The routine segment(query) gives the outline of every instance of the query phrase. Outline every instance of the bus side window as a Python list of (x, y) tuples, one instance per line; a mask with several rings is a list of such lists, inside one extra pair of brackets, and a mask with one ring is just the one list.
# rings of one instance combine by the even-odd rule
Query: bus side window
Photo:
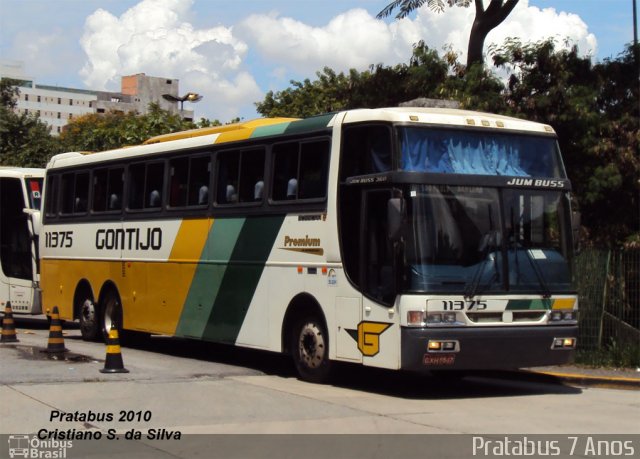
[(190, 162), (188, 193), (188, 205), (207, 205), (209, 202), (209, 187), (211, 168), (211, 160), (210, 156), (192, 158)]
[(122, 210), (122, 200), (124, 184), (124, 168), (115, 168), (108, 171), (108, 183), (107, 194), (109, 197), (109, 210)]
[(293, 142), (274, 145), (273, 149), (274, 155), (274, 165), (272, 199), (276, 201), (303, 199), (317, 199), (326, 197), (328, 170), (328, 163), (330, 144), (328, 140), (322, 139), (302, 142)]
[(142, 209), (144, 205), (144, 201), (145, 197), (144, 192), (145, 168), (145, 164), (134, 164), (129, 167), (128, 180), (128, 209), (137, 210)]
[(77, 174), (76, 173), (75, 182), (74, 205), (74, 213), (85, 213), (88, 209), (89, 187), (89, 172), (82, 172)]
[(164, 187), (164, 162), (155, 162), (147, 165), (146, 172), (145, 183), (146, 196), (149, 196), (149, 202), (147, 208), (159, 208), (162, 204), (162, 194)]
[(93, 194), (92, 209), (95, 212), (101, 212), (106, 210), (107, 204), (107, 195), (108, 173), (108, 169), (99, 169), (93, 172), (93, 185), (92, 196)]
[(222, 152), (217, 155), (217, 193), (216, 200), (217, 204), (231, 204), (238, 201), (238, 179), (240, 164), (240, 152), (236, 150)]
[(302, 143), (300, 153), (300, 165), (298, 181), (298, 199), (311, 199), (324, 198), (326, 195), (328, 172), (328, 163), (330, 144), (328, 140), (317, 141)]
[(164, 162), (156, 162), (154, 163), (140, 163), (129, 166), (129, 195), (128, 208), (132, 210), (137, 210), (157, 208), (161, 207), (162, 203), (162, 195), (164, 179)]
[(57, 217), (58, 209), (59, 183), (59, 175), (47, 175), (47, 186), (45, 204), (45, 215), (50, 218), (54, 218)]
[(260, 149), (248, 150), (242, 151), (241, 159), (239, 183), (239, 198), (240, 202), (253, 202), (257, 201), (256, 196), (256, 185), (263, 179), (265, 166), (265, 151), (261, 147)]
[(290, 181), (293, 179), (297, 180), (298, 170), (299, 142), (291, 142), (273, 145), (273, 165), (272, 198), (275, 201), (283, 201), (289, 199), (293, 199), (297, 198), (297, 189), (292, 191)]
[(351, 127), (344, 130), (341, 156), (340, 181), (343, 182), (346, 178), (354, 176), (386, 172), (392, 170), (392, 154), (391, 131), (388, 126), (380, 124)]
[(169, 199), (169, 207), (184, 207), (187, 203), (188, 184), (189, 174), (189, 158), (178, 158), (170, 161), (170, 176)]
[(87, 210), (89, 186), (89, 176), (88, 172), (81, 172), (79, 173), (67, 173), (62, 175), (61, 184), (62, 196), (61, 209), (61, 213), (68, 215), (85, 213)]

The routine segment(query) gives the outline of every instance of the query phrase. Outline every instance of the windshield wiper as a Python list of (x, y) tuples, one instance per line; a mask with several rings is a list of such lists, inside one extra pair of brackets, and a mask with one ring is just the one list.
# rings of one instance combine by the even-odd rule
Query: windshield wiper
[(544, 298), (548, 298), (551, 296), (551, 292), (546, 281), (534, 256), (532, 253), (531, 249), (527, 250), (528, 258), (533, 268), (535, 274), (540, 285), (542, 290), (542, 294)]
[[(551, 295), (551, 292), (536, 260), (531, 252), (531, 249), (527, 249), (527, 258), (528, 258), (538, 282), (541, 287), (543, 297), (548, 299)], [(515, 269), (517, 278), (517, 282), (519, 282), (520, 276), (518, 243), (515, 222), (514, 220), (513, 209), (511, 209), (511, 223), (513, 244), (510, 244), (513, 249)]]
[[(482, 260), (479, 266), (474, 273), (473, 279), (465, 291), (464, 295), (465, 299), (470, 300), (478, 294), (478, 290), (484, 272), (487, 256), (491, 251), (499, 246), (499, 232), (491, 230), (483, 236), (479, 249), (482, 254)], [(490, 285), (494, 280), (498, 278), (498, 271), (497, 256), (494, 254), (492, 259), (494, 268), (494, 273), (487, 284)]]

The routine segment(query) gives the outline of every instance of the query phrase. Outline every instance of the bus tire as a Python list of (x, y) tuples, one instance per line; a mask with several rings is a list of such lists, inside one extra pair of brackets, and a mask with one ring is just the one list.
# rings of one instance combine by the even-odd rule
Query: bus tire
[(79, 316), (79, 323), (82, 339), (88, 341), (95, 341), (99, 338), (101, 329), (99, 309), (98, 306), (94, 302), (92, 298), (86, 297), (80, 307)]
[(122, 317), (123, 317), (121, 304), (119, 294), (114, 288), (110, 288), (106, 293), (102, 302), (102, 333), (106, 343), (107, 339), (112, 326), (115, 325), (120, 337), (122, 333), (123, 327)]
[(290, 348), (296, 369), (301, 379), (309, 382), (318, 383), (323, 383), (328, 381), (331, 374), (332, 367), (329, 357), (329, 348), (328, 335), (324, 323), (315, 315), (309, 315), (302, 318), (296, 322), (291, 335), (292, 339)]

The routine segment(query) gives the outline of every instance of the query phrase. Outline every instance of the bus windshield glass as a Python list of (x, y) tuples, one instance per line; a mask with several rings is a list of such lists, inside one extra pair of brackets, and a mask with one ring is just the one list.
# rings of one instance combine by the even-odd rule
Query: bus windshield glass
[(405, 238), (405, 257), (407, 265), (407, 290), (411, 292), (455, 293), (473, 296), (482, 293), (495, 293), (515, 292), (544, 294), (571, 291), (570, 259), (571, 255), (568, 215), (568, 199), (565, 193), (558, 191), (507, 189), (438, 185), (412, 185), (408, 202), (408, 222)]
[(562, 164), (556, 139), (552, 136), (530, 135), (492, 131), (443, 129), (404, 126), (397, 129), (401, 153), (401, 169), (405, 171), (506, 176), (562, 178), (566, 177)]

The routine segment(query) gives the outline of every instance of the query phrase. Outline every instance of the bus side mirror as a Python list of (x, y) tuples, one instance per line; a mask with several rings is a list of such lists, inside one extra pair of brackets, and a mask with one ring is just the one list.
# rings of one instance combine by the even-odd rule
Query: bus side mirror
[(392, 198), (388, 200), (387, 211), (388, 227), (388, 236), (390, 241), (395, 242), (399, 241), (401, 239), (402, 231), (406, 215), (405, 202), (403, 198)]
[(30, 217), (32, 224), (33, 230), (33, 236), (35, 237), (39, 235), (41, 219), (41, 214), (39, 210), (30, 209), (28, 208), (24, 208), (23, 213)]

